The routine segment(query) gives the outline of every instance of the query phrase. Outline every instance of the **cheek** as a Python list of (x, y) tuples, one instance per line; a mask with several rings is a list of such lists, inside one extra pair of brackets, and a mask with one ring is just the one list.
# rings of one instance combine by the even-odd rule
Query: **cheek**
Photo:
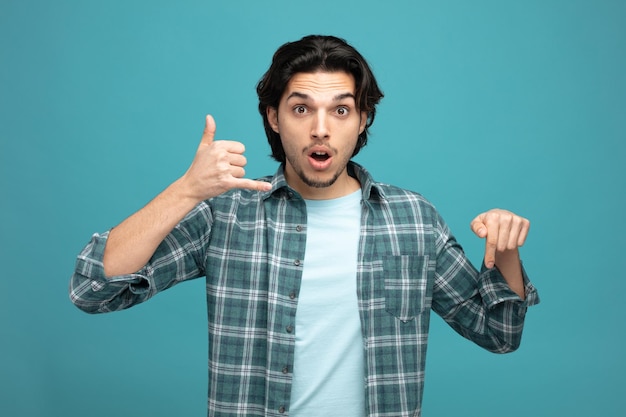
[[(305, 123), (301, 120), (292, 120), (288, 118), (279, 118), (278, 122), (278, 126), (281, 131), (279, 133), (282, 141), (291, 143), (293, 148), (294, 142), (300, 142), (307, 139), (309, 134), (309, 130)], [(284, 146), (289, 144), (285, 143), (284, 142)]]
[(289, 135), (285, 133), (284, 129), (281, 131), (283, 132), (280, 136), (280, 141), (281, 139), (282, 146), (286, 154), (293, 153), (293, 149), (297, 148), (296, 147), (296, 143), (295, 145), (294, 141), (289, 139)]

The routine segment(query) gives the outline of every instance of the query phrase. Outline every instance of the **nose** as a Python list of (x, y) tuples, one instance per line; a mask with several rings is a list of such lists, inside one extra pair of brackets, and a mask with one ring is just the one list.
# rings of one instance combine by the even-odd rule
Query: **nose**
[(324, 112), (318, 112), (314, 118), (313, 118), (311, 134), (312, 139), (320, 140), (327, 139), (330, 133), (329, 128), (327, 117)]

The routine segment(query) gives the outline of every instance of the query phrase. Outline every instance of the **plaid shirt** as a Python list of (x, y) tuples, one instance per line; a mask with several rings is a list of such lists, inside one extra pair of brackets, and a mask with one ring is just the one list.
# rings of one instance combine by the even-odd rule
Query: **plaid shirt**
[[(306, 243), (307, 217), (304, 199), (288, 187), (281, 167), (273, 178), (267, 178), (273, 186), (269, 193), (235, 189), (198, 205), (164, 240), (148, 264), (137, 273), (106, 279), (103, 272), (102, 257), (108, 234), (95, 235), (79, 256), (70, 286), (70, 299), (81, 309), (94, 313), (120, 310), (142, 302), (182, 281), (206, 275), (209, 333), (209, 373), (208, 416), (281, 416), (289, 413), (296, 330), (294, 326)], [(527, 306), (539, 302), (536, 291), (525, 275), (526, 300), (522, 301), (507, 285), (497, 269), (478, 271), (468, 262), (462, 250), (433, 206), (418, 194), (373, 181), (368, 172), (352, 162), (348, 171), (362, 183), (362, 214), (357, 272), (358, 297), (365, 356), (365, 416), (420, 416), (430, 312), (434, 310), (460, 334), (488, 350), (501, 353), (512, 351), (519, 346)]]

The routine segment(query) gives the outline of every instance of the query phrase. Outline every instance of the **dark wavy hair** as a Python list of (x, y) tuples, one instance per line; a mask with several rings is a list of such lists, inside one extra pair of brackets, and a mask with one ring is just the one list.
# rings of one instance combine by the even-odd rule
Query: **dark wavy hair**
[(344, 40), (333, 36), (311, 35), (294, 42), (289, 42), (281, 46), (275, 53), (270, 67), (258, 83), (256, 88), (259, 99), (259, 111), (262, 117), (267, 138), (272, 150), (272, 157), (279, 162), (285, 163), (285, 153), (280, 139), (280, 135), (273, 130), (268, 120), (267, 111), (268, 107), (278, 108), (280, 100), (290, 79), (297, 73), (311, 73), (317, 71), (337, 72), (342, 71), (350, 74), (354, 77), (356, 89), (355, 94), (356, 107), (359, 111), (367, 113), (367, 122), (364, 131), (360, 134), (352, 156), (356, 155), (367, 142), (368, 129), (374, 121), (377, 105), (383, 95), (368, 64), (362, 55)]

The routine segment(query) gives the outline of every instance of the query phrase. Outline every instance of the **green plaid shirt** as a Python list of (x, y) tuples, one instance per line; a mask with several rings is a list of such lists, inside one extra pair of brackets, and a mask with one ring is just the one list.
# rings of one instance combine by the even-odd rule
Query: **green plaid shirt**
[[(286, 184), (281, 166), (275, 176), (267, 179), (273, 186), (269, 193), (235, 189), (198, 205), (164, 240), (148, 264), (135, 274), (106, 279), (103, 272), (102, 257), (108, 234), (95, 235), (79, 256), (70, 286), (70, 299), (81, 309), (94, 313), (121, 310), (142, 302), (182, 281), (206, 275), (209, 333), (209, 373), (208, 416), (283, 416), (289, 413), (296, 329), (295, 320), (306, 243), (307, 217), (304, 200)], [(352, 162), (348, 171), (362, 183), (362, 214), (357, 272), (357, 283), (366, 375), (363, 385), (366, 395), (365, 416), (420, 416), (431, 308), (463, 336), (491, 351), (503, 353), (519, 347), (527, 307), (538, 302), (537, 292), (524, 274), (527, 300), (522, 301), (507, 285), (496, 269), (477, 271), (467, 260), (462, 250), (433, 206), (418, 194), (373, 181), (368, 172)]]

